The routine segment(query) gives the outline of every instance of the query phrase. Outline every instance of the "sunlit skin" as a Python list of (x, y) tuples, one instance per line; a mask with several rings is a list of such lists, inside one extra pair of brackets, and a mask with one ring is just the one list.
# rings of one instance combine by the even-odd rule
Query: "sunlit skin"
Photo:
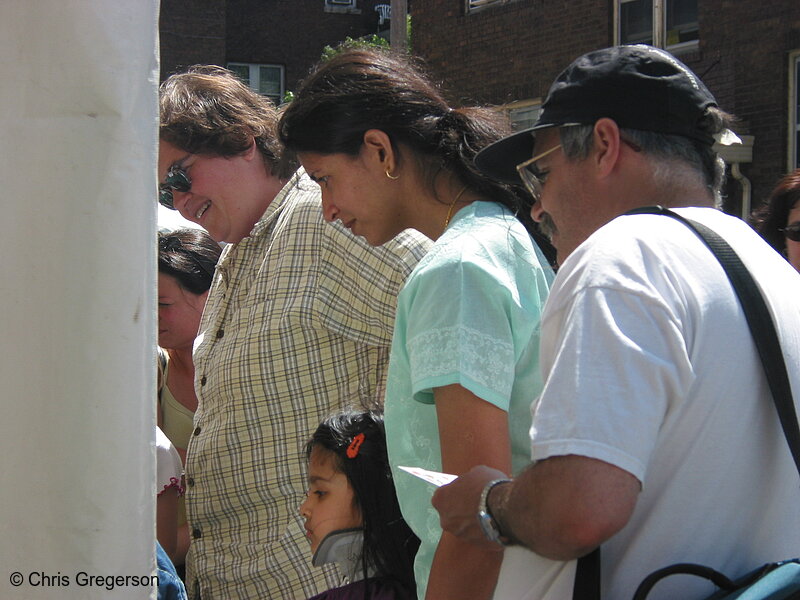
[(177, 164), (185, 170), (191, 181), (191, 189), (187, 192), (173, 191), (173, 203), (176, 210), (186, 219), (199, 225), (209, 233), (214, 240), (235, 243), (248, 236), (284, 183), (268, 173), (261, 155), (253, 142), (249, 150), (239, 155), (227, 158), (223, 157), (190, 154), (163, 140), (159, 144), (158, 174), (159, 182), (163, 182), (170, 167)]
[(300, 152), (297, 157), (310, 177), (321, 186), (324, 218), (330, 222), (338, 220), (356, 235), (364, 237), (373, 247), (384, 244), (405, 229), (414, 229), (434, 241), (443, 233), (447, 220), (461, 208), (480, 197), (465, 186), (453, 173), (446, 170), (439, 171), (432, 181), (421, 175), (418, 158), (411, 149), (400, 144), (394, 144), (385, 132), (375, 129), (365, 131), (358, 155), (352, 156), (343, 153), (325, 154), (313, 152)]
[[(173, 276), (159, 273), (158, 286), (158, 342), (160, 347), (166, 350), (169, 357), (168, 379), (165, 383), (176, 400), (192, 412), (196, 411), (198, 402), (194, 390), (194, 368), (192, 356), (193, 344), (198, 332), (200, 319), (209, 292), (197, 295), (184, 289)], [(185, 461), (185, 448), (177, 448), (181, 458)]]
[[(800, 243), (786, 238), (786, 255), (788, 260), (796, 270), (800, 271)], [(798, 221), (800, 221), (800, 204), (796, 204), (789, 212), (786, 225), (789, 225)]]
[(208, 292), (197, 295), (182, 288), (174, 277), (163, 273), (159, 273), (158, 280), (158, 343), (162, 348), (178, 350), (187, 350), (191, 352), (193, 342), (197, 334), (200, 320)]
[(372, 245), (377, 246), (390, 240), (408, 226), (404, 203), (395, 201), (390, 197), (399, 185), (389, 186), (391, 182), (384, 171), (370, 165), (363, 150), (355, 157), (342, 153), (324, 154), (310, 152), (300, 153), (298, 157), (309, 176), (321, 187), (323, 214), (328, 222), (339, 221), (355, 235), (362, 236)]
[[(566, 168), (568, 162), (561, 148), (537, 160), (537, 169), (546, 176), (540, 200), (532, 207), (531, 214), (533, 219), (543, 225), (543, 230), (557, 250), (560, 263), (567, 256), (566, 248), (574, 249), (577, 245), (572, 239), (585, 234), (577, 230), (574, 225), (581, 222), (579, 211), (575, 205), (576, 195), (580, 187), (580, 181), (574, 172), (578, 165), (571, 164)], [(541, 131), (536, 137), (533, 155), (541, 154), (561, 143), (558, 128), (549, 128)], [(565, 230), (568, 238), (564, 240)]]
[(306, 498), (299, 508), (299, 512), (304, 519), (307, 535), (311, 543), (311, 552), (314, 553), (323, 539), (331, 532), (346, 529), (360, 527), (363, 523), (360, 511), (355, 504), (354, 492), (346, 476), (335, 468), (335, 456), (323, 448), (315, 447), (311, 454), (308, 467), (308, 489)]
[[(532, 217), (543, 225), (557, 251), (557, 263), (562, 264), (567, 257), (594, 232), (613, 219), (631, 209), (640, 206), (644, 197), (648, 203), (674, 207), (684, 206), (688, 203), (713, 206), (713, 199), (699, 177), (695, 176), (676, 182), (674, 188), (664, 188), (652, 177), (647, 156), (638, 148), (623, 139), (616, 123), (609, 118), (601, 118), (593, 125), (591, 147), (586, 158), (568, 160), (562, 147), (542, 157), (537, 163), (538, 170), (545, 175), (540, 201), (532, 210)], [(561, 143), (559, 128), (552, 127), (537, 133), (532, 155), (544, 153)]]

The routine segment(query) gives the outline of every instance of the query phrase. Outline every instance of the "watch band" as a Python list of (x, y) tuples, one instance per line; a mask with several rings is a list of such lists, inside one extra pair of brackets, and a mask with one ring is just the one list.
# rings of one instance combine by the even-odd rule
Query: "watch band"
[(498, 479), (490, 481), (486, 484), (481, 493), (479, 501), (478, 514), (478, 519), (485, 536), (490, 541), (506, 546), (511, 544), (511, 540), (507, 537), (502, 535), (497, 522), (492, 515), (488, 505), (488, 498), (491, 491), (494, 487), (500, 484), (510, 482), (510, 479)]

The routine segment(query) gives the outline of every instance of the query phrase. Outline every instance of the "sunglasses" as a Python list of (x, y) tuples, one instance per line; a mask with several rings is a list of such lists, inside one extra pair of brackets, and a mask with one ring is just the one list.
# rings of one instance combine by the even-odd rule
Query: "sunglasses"
[(159, 203), (163, 206), (171, 210), (176, 210), (174, 206), (173, 191), (184, 192), (190, 191), (191, 187), (191, 180), (181, 165), (172, 165), (167, 172), (165, 182), (159, 185)]
[(800, 242), (800, 221), (796, 221), (784, 228), (779, 229), (780, 233), (781, 231), (787, 239), (796, 242)]

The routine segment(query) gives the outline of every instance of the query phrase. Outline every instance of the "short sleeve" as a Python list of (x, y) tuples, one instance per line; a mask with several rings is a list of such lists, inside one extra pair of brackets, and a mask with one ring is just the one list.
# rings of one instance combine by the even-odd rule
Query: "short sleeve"
[(516, 360), (512, 330), (513, 311), (508, 292), (493, 274), (475, 262), (466, 261), (463, 257), (459, 260), (442, 260), (416, 277), (406, 294), (408, 311), (405, 316), (407, 348), (414, 399), (423, 402), (432, 402), (432, 388), (458, 383), (479, 397), (507, 411), (514, 380)]
[(183, 494), (184, 490), (182, 478), (183, 474), (183, 470), (180, 456), (176, 449), (172, 443), (161, 430), (157, 426), (156, 432), (157, 468), (157, 496), (159, 496), (168, 489), (172, 487), (176, 488), (179, 496)]
[[(547, 383), (534, 407), (532, 432), (532, 459), (539, 460), (557, 455), (576, 454), (608, 462), (632, 474), (642, 482), (665, 418), (674, 403), (688, 396), (694, 375), (686, 339), (691, 339), (689, 318), (680, 312), (682, 292), (677, 288), (658, 254), (638, 247), (631, 241), (616, 257), (604, 252), (601, 244), (586, 244), (565, 262), (550, 296), (542, 325), (542, 367)], [(622, 242), (615, 239), (600, 238), (618, 248)]]

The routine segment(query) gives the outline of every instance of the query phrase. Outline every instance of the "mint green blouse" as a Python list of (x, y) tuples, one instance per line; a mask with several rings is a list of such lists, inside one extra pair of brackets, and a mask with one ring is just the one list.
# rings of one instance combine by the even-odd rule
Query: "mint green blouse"
[(408, 523), (422, 541), (415, 564), (419, 599), (424, 597), (433, 556), (441, 534), (438, 515), (431, 505), (433, 486), (397, 468), (402, 465), (441, 471), (441, 457), (433, 389), (456, 383), (508, 413), (514, 474), (530, 462), (530, 406), (543, 386), (538, 364), (540, 314), (554, 275), (540, 249), (509, 210), (496, 203), (478, 201), (460, 210), (434, 246), (415, 268), (398, 297), (398, 306), (387, 381), (385, 418), (389, 456), (401, 509)]

